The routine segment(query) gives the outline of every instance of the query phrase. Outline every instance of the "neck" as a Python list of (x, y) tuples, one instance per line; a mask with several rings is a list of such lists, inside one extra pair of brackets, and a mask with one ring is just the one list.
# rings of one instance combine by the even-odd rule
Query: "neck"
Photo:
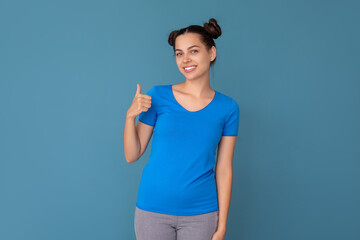
[(181, 84), (184, 91), (193, 95), (193, 96), (200, 97), (198, 98), (203, 97), (212, 96), (214, 91), (212, 89), (210, 86), (209, 79), (209, 72), (207, 72), (207, 73), (200, 77), (195, 79), (187, 79), (182, 83)]

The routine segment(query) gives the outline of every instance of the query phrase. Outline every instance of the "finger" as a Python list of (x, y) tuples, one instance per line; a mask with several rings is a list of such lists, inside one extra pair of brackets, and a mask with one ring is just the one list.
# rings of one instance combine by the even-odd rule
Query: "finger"
[(151, 103), (147, 102), (142, 102), (141, 104), (141, 108), (142, 107), (150, 108), (151, 107)]
[(146, 99), (151, 100), (151, 96), (146, 94), (139, 94), (138, 96), (144, 99)]
[(137, 88), (135, 96), (141, 94), (141, 88), (140, 84), (137, 84)]
[(145, 103), (151, 104), (152, 100), (148, 98), (144, 97), (143, 97), (140, 95), (136, 97), (136, 102), (137, 100), (138, 104), (142, 105), (140, 104)]

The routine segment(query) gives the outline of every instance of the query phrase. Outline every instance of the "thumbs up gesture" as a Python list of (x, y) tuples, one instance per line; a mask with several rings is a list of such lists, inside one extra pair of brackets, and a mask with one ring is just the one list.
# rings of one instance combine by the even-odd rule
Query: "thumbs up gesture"
[(151, 96), (145, 94), (141, 94), (141, 88), (140, 84), (137, 84), (137, 89), (133, 100), (131, 105), (127, 111), (127, 117), (134, 118), (140, 114), (142, 112), (146, 112), (151, 106)]

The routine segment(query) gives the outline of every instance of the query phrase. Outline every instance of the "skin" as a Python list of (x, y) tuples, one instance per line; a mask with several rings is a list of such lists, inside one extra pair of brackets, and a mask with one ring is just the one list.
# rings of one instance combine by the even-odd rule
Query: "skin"
[[(214, 46), (209, 50), (207, 50), (205, 45), (201, 42), (198, 34), (194, 33), (187, 33), (177, 37), (175, 43), (175, 53), (176, 63), (180, 72), (185, 76), (186, 80), (179, 84), (173, 85), (173, 92), (176, 99), (182, 106), (190, 111), (195, 111), (201, 109), (211, 102), (216, 92), (210, 87), (209, 80), (209, 74), (210, 62), (214, 60), (216, 56), (216, 49)], [(193, 65), (197, 65), (196, 69), (191, 72), (185, 72), (184, 66), (190, 66)], [(200, 47), (191, 47), (195, 45)]]
[[(200, 110), (210, 103), (214, 97), (215, 91), (210, 87), (209, 80), (209, 76), (210, 62), (216, 58), (216, 49), (214, 46), (208, 50), (201, 41), (198, 34), (194, 33), (186, 33), (176, 38), (175, 47), (175, 53), (176, 63), (181, 73), (185, 76), (186, 80), (179, 84), (173, 85), (173, 93), (177, 101), (186, 109), (190, 111), (196, 111)], [(232, 165), (236, 139), (236, 136), (222, 136), (218, 145), (218, 151), (215, 170), (216, 183), (217, 187), (219, 207), (219, 218), (217, 231), (213, 235), (212, 240), (224, 240), (226, 231), (226, 227), (231, 197), (233, 172)], [(141, 89), (140, 84), (137, 84), (137, 88), (134, 99), (126, 115), (124, 135), (123, 141), (125, 157), (127, 162), (131, 163), (136, 161), (142, 156), (146, 149), (153, 132), (154, 127), (138, 121), (135, 126), (135, 119), (137, 115), (151, 107), (151, 97), (145, 94), (141, 94)], [(197, 65), (196, 69), (190, 73), (185, 72), (184, 66)], [(199, 47), (188, 48), (196, 44)]]
[[(185, 82), (173, 86), (173, 92), (175, 97), (183, 107), (191, 111), (199, 110), (206, 106), (213, 99), (215, 92), (210, 86), (209, 77), (210, 62), (216, 58), (216, 49), (214, 45), (209, 51), (201, 41), (198, 34), (194, 33), (186, 33), (176, 38), (175, 47), (175, 52), (176, 62), (179, 70), (186, 78)], [(217, 231), (213, 236), (212, 240), (223, 240), (225, 236), (227, 220), (230, 205), (233, 173), (232, 164), (236, 140), (237, 136), (222, 136), (218, 146), (218, 152), (215, 170), (219, 207), (219, 218)], [(184, 71), (184, 66), (197, 65), (196, 69), (188, 73)], [(200, 46), (187, 49), (194, 45)]]

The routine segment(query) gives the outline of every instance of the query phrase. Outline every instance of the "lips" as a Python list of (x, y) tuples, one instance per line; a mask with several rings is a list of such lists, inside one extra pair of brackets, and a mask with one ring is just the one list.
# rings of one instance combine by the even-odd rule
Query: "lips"
[(192, 67), (196, 67), (196, 65), (192, 65), (188, 66), (185, 66), (184, 69)]
[(184, 71), (187, 73), (194, 71), (196, 68), (196, 66), (193, 67), (185, 68), (184, 67)]
[(193, 65), (192, 66), (188, 66), (184, 67), (185, 72), (188, 72), (186, 73), (191, 72), (195, 70), (197, 66)]

